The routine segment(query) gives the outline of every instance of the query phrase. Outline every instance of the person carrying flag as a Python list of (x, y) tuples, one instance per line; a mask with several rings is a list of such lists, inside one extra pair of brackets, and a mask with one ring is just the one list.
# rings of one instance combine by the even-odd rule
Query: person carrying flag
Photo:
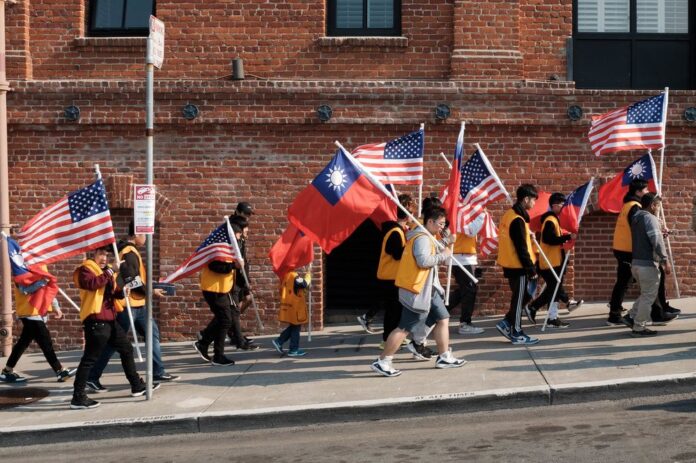
[[(73, 395), (70, 405), (71, 409), (90, 409), (100, 406), (99, 402), (91, 399), (84, 393), (89, 373), (107, 345), (113, 348), (120, 354), (122, 367), (131, 386), (131, 396), (136, 397), (146, 394), (146, 386), (136, 369), (132, 346), (120, 324), (116, 322), (116, 315), (124, 308), (116, 300), (124, 297), (123, 291), (117, 287), (115, 273), (107, 261), (111, 247), (107, 246), (92, 251), (92, 257), (85, 260), (73, 272), (73, 283), (79, 288), (81, 305), (80, 316), (83, 326), (85, 341), (84, 352), (76, 373)], [(153, 390), (159, 388), (160, 383), (153, 383)]]
[[(232, 301), (231, 307), (232, 311), (232, 325), (228, 331), (228, 335), (231, 344), (236, 345), (237, 349), (242, 350), (255, 350), (260, 349), (258, 345), (254, 344), (254, 340), (247, 337), (242, 334), (241, 325), (241, 316), (246, 310), (251, 303), (251, 287), (248, 281), (244, 277), (240, 267), (235, 269), (234, 287), (231, 293)], [(248, 219), (241, 214), (235, 214), (230, 219), (230, 224), (236, 224), (242, 231), (235, 235), (239, 244), (241, 256), (244, 262), (244, 267), (247, 277), (249, 274), (249, 262), (247, 259), (247, 250), (249, 223)], [(239, 211), (239, 204), (236, 212)], [(239, 203), (242, 205), (249, 203)], [(249, 216), (254, 212), (250, 212)]]
[[(578, 237), (575, 233), (562, 233), (558, 215), (567, 199), (563, 193), (552, 193), (549, 199), (550, 210), (541, 216), (541, 249), (550, 261), (553, 271), (543, 258), (539, 263), (539, 273), (546, 283), (544, 291), (535, 299), (525, 307), (525, 312), (530, 322), (536, 325), (536, 312), (547, 304), (550, 311), (553, 296), (557, 283), (554, 274), (561, 275), (562, 265), (565, 258), (565, 252), (561, 246), (565, 243)], [(558, 286), (555, 301), (560, 301), (566, 304), (571, 311), (577, 308), (582, 302), (571, 301), (563, 288), (561, 276), (561, 282)], [(570, 324), (558, 318), (557, 313), (549, 314), (548, 326), (554, 328), (567, 328)]]
[[(463, 366), (467, 361), (454, 357), (449, 346), (449, 314), (444, 304), (444, 290), (440, 284), (437, 269), (438, 265), (445, 263), (451, 256), (451, 250), (447, 248), (440, 252), (422, 228), (419, 227), (407, 233), (407, 241), (396, 276), (395, 283), (399, 290), (399, 300), (403, 307), (398, 327), (392, 331), (387, 340), (383, 352), (371, 365), (372, 370), (384, 376), (391, 377), (400, 375), (401, 371), (394, 369), (392, 365), (392, 358), (405, 338), (419, 325), (424, 322), (427, 327), (434, 327), (433, 333), (439, 354), (435, 363), (436, 368), (453, 368)], [(425, 228), (433, 237), (444, 229), (446, 220), (446, 211), (438, 206), (424, 211)]]
[(532, 209), (538, 196), (536, 186), (529, 184), (522, 184), (516, 191), (516, 203), (506, 211), (501, 220), (499, 228), (499, 248), (497, 262), (503, 269), (503, 274), (507, 278), (512, 291), (510, 307), (504, 318), (496, 326), (498, 331), (515, 345), (530, 345), (538, 343), (539, 339), (527, 335), (523, 332), (521, 322), (521, 315), (529, 298), (526, 288), (528, 280), (537, 280), (537, 274), (535, 269), (536, 255), (532, 246), (528, 211)]
[(301, 357), (306, 355), (306, 351), (299, 348), (301, 326), (308, 321), (308, 311), (306, 298), (306, 294), (311, 282), (311, 274), (307, 271), (303, 277), (296, 271), (289, 271), (282, 279), (280, 286), (280, 307), (278, 318), (281, 322), (288, 323), (288, 325), (280, 334), (278, 338), (272, 340), (271, 343), (279, 354), (284, 355), (283, 344), (289, 340), (289, 350), (286, 354), (290, 357)]

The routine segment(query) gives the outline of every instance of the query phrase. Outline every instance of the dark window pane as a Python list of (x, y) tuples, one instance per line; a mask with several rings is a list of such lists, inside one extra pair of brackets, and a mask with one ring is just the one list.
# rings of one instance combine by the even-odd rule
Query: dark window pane
[(394, 27), (394, 9), (393, 0), (368, 0), (368, 28), (383, 28), (385, 29)]
[(344, 29), (355, 28), (363, 28), (363, 0), (336, 0), (336, 27)]
[(117, 29), (122, 27), (124, 0), (94, 0), (91, 7), (95, 8), (94, 17), (94, 22), (93, 27), (99, 29)]
[(125, 19), (125, 28), (149, 28), (149, 18), (153, 11), (153, 0), (129, 0), (127, 5)]

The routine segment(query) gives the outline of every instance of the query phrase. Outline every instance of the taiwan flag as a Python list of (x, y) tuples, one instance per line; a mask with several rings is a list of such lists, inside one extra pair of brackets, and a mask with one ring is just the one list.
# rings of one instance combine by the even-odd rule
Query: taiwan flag
[(458, 202), (461, 185), (461, 179), (462, 175), (461, 168), (463, 153), (464, 135), (465, 125), (462, 123), (456, 144), (454, 157), (450, 173), (449, 179), (441, 196), (443, 206), (447, 212), (447, 219), (449, 223), (450, 233), (457, 234), (457, 222)]
[(561, 228), (571, 233), (578, 233), (580, 222), (586, 208), (593, 185), (593, 179), (576, 189), (568, 195), (559, 215), (559, 220)]
[(313, 258), (313, 243), (308, 237), (292, 224), (288, 224), (286, 229), (270, 250), (269, 255), (274, 273), (281, 279), (289, 272), (312, 262)]
[(385, 198), (385, 194), (369, 180), (366, 176), (343, 151), (339, 150), (329, 163), (309, 185), (301, 191), (289, 208), (288, 213), (288, 220), (323, 249), (326, 253), (330, 253), (333, 249), (350, 236), (357, 227), (372, 214)]
[(28, 299), (30, 305), (37, 310), (41, 316), (45, 316), (49, 309), (58, 292), (57, 278), (48, 272), (46, 265), (40, 264), (26, 266), (20, 245), (14, 239), (7, 237), (8, 248), (10, 260), (12, 278), (17, 287), (18, 291), (25, 295)]
[(615, 213), (619, 213), (623, 206), (623, 200), (628, 191), (630, 182), (635, 179), (641, 179), (647, 181), (649, 190), (653, 192), (657, 192), (656, 183), (656, 173), (655, 164), (652, 156), (648, 153), (630, 164), (611, 180), (600, 187), (598, 204), (600, 209), (607, 212)]

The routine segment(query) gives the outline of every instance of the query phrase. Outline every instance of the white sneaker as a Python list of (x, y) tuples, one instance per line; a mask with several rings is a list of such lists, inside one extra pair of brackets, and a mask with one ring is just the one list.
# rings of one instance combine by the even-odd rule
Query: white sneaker
[(439, 355), (436, 362), (435, 367), (443, 369), (446, 368), (455, 368), (463, 366), (467, 361), (463, 359), (458, 359), (453, 356), (450, 348), (447, 352)]
[(472, 324), (464, 322), (465, 323), (461, 323), (458, 329), (458, 334), (465, 335), (471, 334), (470, 335), (480, 334), (484, 332), (484, 329), (477, 327)]
[(568, 302), (567, 307), (568, 312), (572, 312), (580, 308), (584, 302), (582, 299), (578, 301), (572, 299)]
[(384, 376), (390, 377), (399, 376), (402, 372), (393, 368), (390, 360), (379, 358), (373, 362), (371, 366), (372, 370)]

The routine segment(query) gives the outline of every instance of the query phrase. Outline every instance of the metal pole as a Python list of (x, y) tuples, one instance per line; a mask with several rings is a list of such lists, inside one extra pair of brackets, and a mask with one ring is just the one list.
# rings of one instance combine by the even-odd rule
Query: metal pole
[[(146, 359), (147, 364), (146, 387), (146, 397), (148, 401), (152, 398), (153, 376), (153, 322), (152, 318), (153, 266), (153, 239), (154, 235), (146, 235), (146, 257), (147, 261), (146, 268), (147, 277), (146, 282), (146, 308), (147, 312), (146, 331)], [(146, 131), (147, 147), (146, 170), (146, 183), (150, 185), (154, 185), (153, 151), (154, 153), (154, 66), (152, 58), (152, 38), (148, 37), (147, 41), (146, 86)]]
[[(6, 49), (5, 42), (5, 0), (0, 0), (0, 230), (10, 235), (9, 193), (8, 156), (7, 133), (7, 104), (6, 95), (10, 88), (6, 79), (5, 54)], [(12, 309), (12, 298), (11, 273), (7, 241), (0, 239), (0, 268), (2, 292), (2, 306), (0, 316), (0, 342), (2, 346), (2, 356), (9, 356), (12, 348), (12, 330), (13, 326)]]

